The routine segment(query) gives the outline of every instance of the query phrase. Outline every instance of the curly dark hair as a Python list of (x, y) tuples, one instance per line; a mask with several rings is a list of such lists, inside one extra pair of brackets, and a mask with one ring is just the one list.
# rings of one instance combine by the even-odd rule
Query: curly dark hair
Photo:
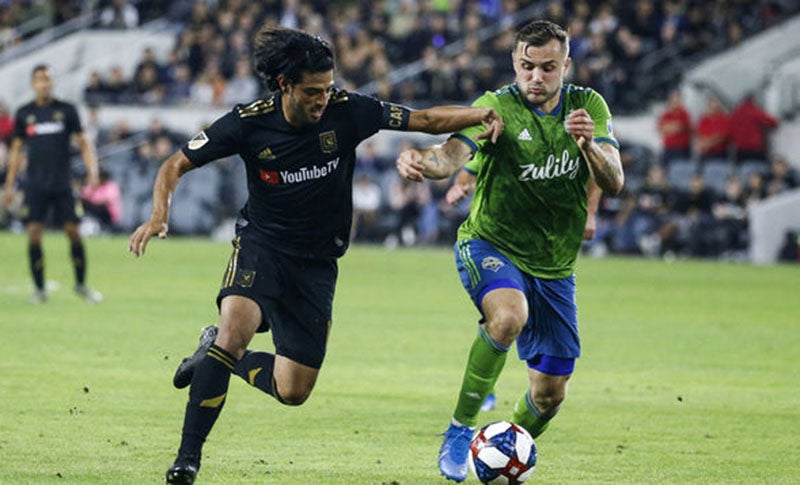
[(547, 20), (535, 20), (530, 22), (518, 30), (515, 36), (515, 46), (521, 43), (538, 47), (543, 46), (553, 39), (557, 39), (564, 50), (568, 53), (569, 43), (569, 37), (567, 32), (559, 25)]
[(303, 72), (317, 73), (333, 70), (334, 66), (334, 54), (329, 44), (321, 38), (298, 30), (269, 26), (264, 26), (255, 35), (254, 46), (255, 69), (262, 79), (268, 89), (272, 91), (279, 89), (278, 78), (281, 74), (292, 84), (299, 82)]

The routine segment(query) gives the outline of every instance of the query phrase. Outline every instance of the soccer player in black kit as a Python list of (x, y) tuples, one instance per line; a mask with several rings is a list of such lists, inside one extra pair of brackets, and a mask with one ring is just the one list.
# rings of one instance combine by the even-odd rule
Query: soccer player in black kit
[(93, 303), (101, 301), (102, 295), (85, 285), (86, 267), (85, 251), (78, 227), (79, 218), (76, 213), (71, 184), (70, 150), (71, 136), (76, 138), (87, 172), (87, 183), (93, 186), (97, 185), (97, 162), (92, 144), (83, 132), (78, 113), (72, 104), (53, 98), (52, 94), (53, 82), (48, 65), (36, 65), (32, 71), (31, 86), (35, 94), (35, 100), (19, 108), (15, 116), (14, 133), (9, 154), (9, 168), (6, 176), (4, 206), (8, 209), (11, 204), (14, 183), (22, 162), (22, 147), (26, 144), (28, 161), (24, 191), (27, 213), (25, 220), (29, 244), (29, 262), (36, 289), (29, 301), (40, 304), (47, 300), (44, 271), (44, 257), (41, 243), (48, 211), (52, 210), (55, 223), (61, 224), (70, 242), (76, 282), (74, 289), (76, 293), (87, 301)]
[[(224, 404), (231, 373), (274, 397), (279, 403), (297, 407), (310, 396), (325, 355), (337, 272), (337, 259), (347, 250), (352, 214), (352, 185), (356, 145), (381, 129), (419, 131), (436, 134), (447, 133), (482, 123), (487, 130), (479, 136), (496, 140), (503, 128), (503, 121), (491, 108), (439, 107), (416, 111), (369, 97), (336, 89), (333, 85), (334, 53), (324, 40), (300, 31), (264, 26), (255, 37), (255, 66), (271, 94), (247, 105), (239, 105), (197, 135), (162, 165), (154, 185), (152, 217), (131, 235), (128, 249), (136, 256), (142, 255), (151, 236), (167, 237), (169, 200), (182, 174), (214, 160), (238, 153), (246, 164), (249, 197), (238, 219), (232, 253), (217, 300), (220, 312), (219, 326), (205, 328), (198, 351), (179, 366), (174, 382), (177, 388), (191, 383), (178, 456), (166, 476), (168, 483), (192, 483), (200, 466), (201, 448)], [(247, 350), (255, 333), (271, 330), (276, 354)]]

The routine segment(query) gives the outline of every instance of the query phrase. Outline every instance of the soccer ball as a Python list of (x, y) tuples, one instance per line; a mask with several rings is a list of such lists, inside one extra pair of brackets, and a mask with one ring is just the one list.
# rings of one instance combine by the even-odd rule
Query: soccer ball
[(504, 421), (488, 424), (475, 434), (470, 444), (469, 461), (470, 468), (478, 479), (485, 484), (520, 484), (530, 477), (534, 470), (537, 458), (534, 440), (526, 430), (515, 424)]

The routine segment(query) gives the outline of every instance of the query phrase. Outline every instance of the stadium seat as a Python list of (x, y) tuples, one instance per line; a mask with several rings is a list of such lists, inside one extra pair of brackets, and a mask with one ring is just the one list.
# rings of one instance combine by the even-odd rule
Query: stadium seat
[(763, 161), (757, 160), (746, 160), (741, 163), (738, 172), (739, 176), (742, 181), (746, 181), (752, 173), (760, 173), (763, 175), (767, 175), (769, 172), (769, 168), (768, 164)]
[(671, 186), (677, 189), (684, 190), (688, 189), (691, 178), (697, 171), (695, 162), (688, 160), (675, 160), (670, 163), (667, 169), (667, 178)]
[(729, 162), (720, 160), (712, 160), (703, 162), (701, 172), (708, 187), (718, 194), (724, 193), (726, 184), (728, 178), (733, 172), (731, 164)]

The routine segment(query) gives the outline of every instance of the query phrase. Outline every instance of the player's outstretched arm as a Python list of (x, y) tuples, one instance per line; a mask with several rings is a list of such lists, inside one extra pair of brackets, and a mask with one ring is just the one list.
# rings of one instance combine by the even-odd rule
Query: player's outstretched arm
[(21, 153), (23, 142), (21, 138), (15, 137), (12, 141), (8, 157), (8, 167), (4, 187), (3, 207), (7, 210), (10, 208), (13, 198), (14, 183), (22, 161)]
[(615, 195), (621, 192), (624, 184), (624, 176), (618, 148), (606, 143), (599, 144), (593, 141), (594, 131), (594, 122), (585, 109), (579, 109), (570, 113), (565, 122), (565, 128), (574, 138), (588, 162), (595, 181), (605, 194)]
[(409, 131), (419, 131), (432, 134), (440, 134), (456, 132), (465, 128), (482, 124), (486, 129), (474, 138), (479, 139), (488, 139), (494, 144), (504, 129), (503, 118), (491, 108), (477, 107), (445, 106), (440, 106), (410, 112), (408, 128)]
[(445, 196), (445, 200), (449, 205), (454, 205), (469, 196), (474, 190), (477, 177), (476, 175), (466, 170), (459, 171), (453, 184), (448, 190)]
[(435, 179), (448, 178), (463, 166), (472, 156), (472, 150), (465, 142), (454, 137), (444, 143), (420, 150), (414, 149), (407, 150), (401, 153), (396, 162), (399, 173), (407, 180), (421, 182), (424, 178)]
[(139, 226), (132, 234), (129, 241), (129, 250), (137, 257), (144, 254), (149, 239), (157, 234), (160, 239), (166, 238), (168, 231), (169, 202), (180, 178), (186, 173), (197, 167), (186, 157), (183, 152), (179, 150), (164, 162), (158, 172), (153, 189), (153, 207), (150, 220)]

